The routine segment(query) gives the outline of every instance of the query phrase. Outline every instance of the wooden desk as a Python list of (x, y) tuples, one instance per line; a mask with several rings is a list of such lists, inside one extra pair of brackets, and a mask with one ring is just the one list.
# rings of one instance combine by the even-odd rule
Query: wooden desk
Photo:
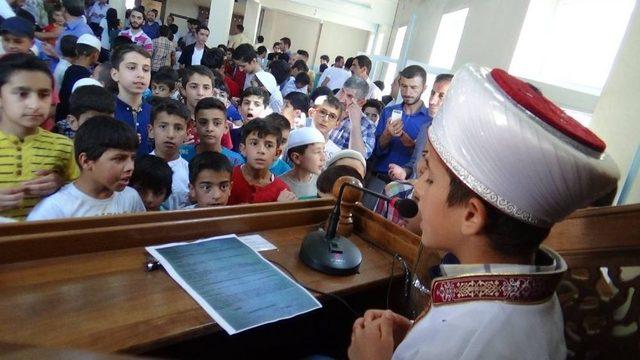
[[(272, 228), (256, 232), (278, 246), (277, 250), (262, 253), (269, 259), (284, 265), (303, 285), (328, 293), (346, 294), (363, 290), (389, 280), (392, 257), (354, 235), (350, 237), (364, 253), (360, 274), (346, 277), (334, 277), (321, 274), (308, 268), (298, 260), (299, 246), (304, 235), (318, 227), (318, 222), (325, 219), (331, 207), (321, 202), (309, 208), (290, 209), (286, 216), (280, 211), (257, 214), (245, 214), (241, 221), (236, 218), (211, 218), (161, 222), (156, 224), (141, 224), (124, 227), (103, 227), (93, 230), (81, 229), (40, 234), (40, 239), (30, 231), (22, 238), (16, 235), (0, 238), (0, 250), (14, 248), (20, 251), (1, 257), (6, 260), (0, 269), (0, 341), (15, 344), (66, 347), (103, 352), (123, 352), (138, 353), (193, 337), (221, 330), (195, 301), (162, 270), (147, 272), (143, 269), (147, 254), (141, 245), (202, 237), (206, 232), (210, 236), (230, 232), (219, 228), (222, 223), (238, 222), (230, 228)], [(45, 258), (46, 251), (77, 254), (72, 256)], [(22, 260), (27, 250), (36, 252), (30, 254), (34, 260), (9, 263), (7, 259)], [(109, 247), (115, 250), (86, 253), (86, 250)], [(277, 227), (281, 223), (293, 224), (297, 226)], [(38, 242), (46, 249), (33, 249)], [(91, 243), (78, 247), (80, 241)], [(380, 219), (369, 213), (369, 218)], [(62, 250), (54, 248), (61, 243)], [(133, 215), (127, 220), (135, 220)]]

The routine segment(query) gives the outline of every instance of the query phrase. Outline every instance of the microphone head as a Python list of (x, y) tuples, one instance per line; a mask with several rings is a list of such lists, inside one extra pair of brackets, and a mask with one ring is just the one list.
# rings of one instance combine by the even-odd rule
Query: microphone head
[(418, 204), (414, 200), (410, 199), (392, 199), (392, 206), (398, 211), (399, 215), (406, 219), (412, 218), (416, 216), (418, 212)]

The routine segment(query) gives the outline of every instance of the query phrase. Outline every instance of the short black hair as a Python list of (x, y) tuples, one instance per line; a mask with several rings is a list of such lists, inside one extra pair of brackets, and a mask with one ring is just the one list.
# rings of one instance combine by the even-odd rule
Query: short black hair
[(311, 92), (310, 97), (311, 102), (315, 102), (316, 99), (320, 96), (334, 95), (332, 91), (329, 87), (325, 86), (320, 86), (316, 88)]
[(82, 86), (82, 91), (76, 91), (72, 93), (69, 99), (69, 114), (77, 118), (89, 111), (94, 111), (107, 114), (111, 114), (115, 113), (116, 104), (114, 95), (108, 92), (107, 90), (100, 86), (94, 85)]
[(257, 42), (259, 43), (263, 43), (264, 41), (264, 37), (262, 35), (258, 35), (257, 38)]
[(291, 130), (291, 124), (287, 118), (282, 115), (278, 113), (271, 113), (264, 118), (264, 120), (274, 125), (282, 131), (285, 130)]
[(365, 67), (367, 70), (367, 74), (371, 74), (372, 64), (370, 58), (365, 55), (358, 55), (353, 59), (358, 61), (359, 68), (360, 67)]
[(403, 69), (399, 74), (402, 77), (406, 79), (410, 79), (416, 77), (420, 77), (422, 80), (423, 85), (426, 81), (426, 77), (427, 75), (425, 69), (418, 65), (410, 65)]
[(139, 145), (138, 136), (133, 128), (126, 124), (109, 116), (100, 115), (92, 117), (81, 125), (75, 135), (74, 140), (75, 157), (79, 166), (79, 155), (84, 152), (89, 160), (95, 161), (100, 158), (108, 149), (115, 149), (127, 151), (136, 151)]
[(205, 30), (209, 32), (210, 32), (209, 28), (206, 26), (202, 24), (200, 24), (196, 29), (196, 33), (197, 33), (201, 30)]
[(434, 84), (444, 81), (452, 81), (452, 80), (454, 76), (453, 74), (449, 74), (445, 73), (443, 74), (438, 74), (435, 79), (434, 82)]
[(284, 37), (280, 39), (281, 43), (286, 44), (289, 49), (291, 45), (291, 41), (290, 38), (286, 37)]
[(211, 78), (212, 87), (214, 82), (215, 77), (213, 72), (207, 67), (203, 65), (197, 65), (186, 68), (185, 72), (182, 78), (182, 86), (185, 87), (188, 83), (190, 78), (195, 74), (197, 74)]
[(233, 172), (233, 166), (228, 158), (224, 155), (220, 153), (211, 151), (205, 151), (193, 157), (189, 163), (189, 182), (194, 185), (197, 178), (200, 173), (205, 170), (210, 170), (216, 172), (221, 172), (228, 173), (230, 176)]
[(144, 6), (139, 6), (137, 7), (132, 8), (130, 13), (129, 15), (130, 17), (133, 12), (137, 12), (141, 13), (141, 14), (144, 20), (145, 13), (145, 9)]
[(172, 92), (175, 88), (178, 76), (177, 73), (173, 70), (168, 71), (166, 70), (160, 70), (152, 75), (151, 83), (161, 84), (167, 86)]
[(90, 56), (96, 53), (98, 53), (101, 51), (94, 47), (86, 44), (80, 43), (76, 43), (76, 52), (77, 56)]
[(339, 55), (340, 56), (336, 56), (334, 62), (336, 62), (336, 63), (340, 61), (343, 61), (344, 59), (344, 57)]
[(310, 105), (310, 97), (305, 94), (301, 92), (294, 91), (287, 94), (284, 98), (284, 100), (288, 101), (295, 110), (299, 110), (307, 115)]
[(62, 0), (62, 5), (70, 15), (77, 17), (84, 15), (85, 9), (85, 4), (83, 0)]
[(345, 110), (345, 108), (341, 101), (334, 95), (332, 94), (328, 94), (324, 102), (325, 103), (331, 107), (340, 111), (340, 116)]
[(236, 27), (236, 29), (240, 31), (241, 32), (245, 31), (244, 30), (244, 26), (241, 24), (237, 24)]
[(126, 45), (133, 44), (133, 41), (128, 37), (119, 35), (114, 38), (112, 44), (111, 50), (111, 54), (112, 54), (120, 47)]
[(111, 70), (113, 69), (113, 65), (108, 61), (99, 64), (94, 71), (94, 75), (96, 75), (96, 80), (103, 83), (105, 89), (109, 92), (114, 94), (118, 92), (118, 85), (116, 81), (111, 77)]
[(344, 68), (347, 69), (349, 69), (352, 65), (355, 58), (353, 57), (349, 57), (345, 62)]
[(309, 76), (306, 72), (299, 72), (295, 77), (294, 82), (297, 83), (301, 84), (304, 86), (306, 86), (310, 84), (311, 82), (311, 80)]
[(159, 36), (162, 37), (168, 37), (170, 33), (170, 30), (168, 26), (166, 25), (161, 25), (159, 29)]
[(170, 115), (174, 115), (179, 117), (185, 121), (185, 124), (188, 124), (190, 119), (190, 113), (188, 109), (185, 104), (177, 100), (169, 98), (165, 98), (161, 101), (158, 101), (153, 107), (151, 112), (150, 123), (153, 126), (155, 120), (158, 115), (164, 112)]
[(225, 52), (220, 48), (212, 48), (204, 54), (202, 59), (201, 64), (211, 69), (221, 69), (224, 63)]
[(252, 96), (257, 96), (262, 98), (263, 99), (263, 103), (265, 107), (269, 105), (270, 101), (270, 97), (269, 92), (264, 89), (260, 87), (248, 87), (243, 91), (240, 98), (241, 103), (245, 97)]
[(265, 54), (268, 52), (267, 48), (264, 46), (259, 46), (257, 49), (257, 53), (258, 55)]
[(349, 176), (353, 177), (357, 179), (361, 182), (364, 182), (363, 178), (357, 170), (350, 166), (346, 165), (336, 165), (328, 168), (321, 173), (318, 177), (316, 185), (318, 192), (324, 193), (331, 194), (333, 189), (334, 185), (339, 178), (343, 176)]
[(257, 58), (257, 54), (252, 45), (244, 43), (238, 46), (233, 50), (232, 56), (233, 60), (239, 60), (248, 63)]
[(305, 145), (301, 145), (287, 149), (286, 154), (287, 159), (291, 160), (292, 164), (293, 163), (293, 159), (291, 157), (293, 153), (298, 153), (296, 154), (304, 155), (304, 154), (306, 150), (311, 144), (303, 144)]
[(278, 59), (271, 62), (270, 67), (270, 71), (276, 80), (276, 84), (281, 84), (285, 81), (290, 78), (290, 66), (287, 61), (282, 60)]
[(16, 53), (11, 54), (6, 54), (0, 58), (0, 88), (9, 82), (11, 76), (15, 73), (20, 71), (37, 72), (41, 72), (47, 75), (51, 80), (51, 88), (53, 88), (53, 77), (47, 64), (32, 54)]
[(199, 111), (203, 110), (212, 109), (216, 109), (222, 111), (226, 120), (227, 116), (227, 108), (223, 102), (216, 98), (211, 97), (207, 97), (198, 101), (195, 107), (194, 111), (194, 115), (197, 115)]
[(119, 69), (119, 67), (124, 59), (125, 55), (129, 53), (134, 52), (139, 54), (148, 59), (151, 59), (151, 55), (142, 47), (136, 44), (127, 44), (125, 45), (121, 45), (112, 50), (110, 61), (115, 69)]
[(297, 54), (305, 57), (308, 59), (309, 58), (309, 54), (308, 51), (302, 49), (298, 49), (300, 50), (297, 50)]
[(187, 21), (188, 24), (191, 25), (199, 25), (201, 24), (199, 20), (193, 18), (189, 18)]
[(329, 56), (327, 55), (321, 55), (320, 58), (322, 60), (329, 62), (330, 60)]
[(385, 86), (384, 82), (380, 80), (377, 80), (373, 82), (376, 87), (377, 87), (382, 91), (384, 91)]
[(158, 194), (165, 190), (165, 200), (172, 194), (172, 184), (173, 172), (167, 162), (157, 156), (148, 154), (140, 157), (136, 158), (134, 169), (130, 182), (132, 187), (138, 189), (149, 189), (156, 194)]
[(379, 115), (380, 114), (381, 114), (384, 107), (384, 104), (380, 101), (376, 99), (368, 99), (362, 107), (362, 111), (363, 111), (368, 107), (372, 107), (376, 109)]
[(242, 134), (241, 143), (246, 145), (246, 141), (247, 137), (253, 133), (257, 133), (258, 138), (263, 138), (267, 136), (272, 135), (276, 137), (276, 144), (279, 148), (282, 142), (282, 130), (274, 124), (263, 119), (258, 118), (251, 121), (242, 126)]
[(60, 38), (60, 47), (61, 55), (65, 57), (73, 58), (77, 56), (76, 49), (76, 45), (78, 37), (73, 35), (66, 35)]
[(300, 71), (304, 72), (308, 72), (309, 70), (309, 69), (305, 61), (303, 60), (296, 60), (291, 67), (291, 69), (297, 69)]

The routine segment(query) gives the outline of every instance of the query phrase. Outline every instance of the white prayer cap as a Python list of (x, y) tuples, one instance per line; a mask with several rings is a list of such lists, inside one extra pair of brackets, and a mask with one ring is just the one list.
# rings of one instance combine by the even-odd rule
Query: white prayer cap
[(77, 80), (74, 84), (72, 88), (72, 93), (73, 93), (79, 88), (85, 86), (98, 86), (103, 87), (102, 82), (101, 84), (98, 80), (91, 78), (84, 78)]
[(318, 130), (312, 127), (303, 127), (291, 131), (288, 140), (287, 148), (289, 149), (300, 146), (305, 145), (316, 143), (325, 143), (325, 139), (322, 133)]
[(339, 160), (346, 158), (351, 158), (357, 160), (362, 163), (362, 164), (366, 172), (366, 160), (363, 155), (359, 152), (351, 149), (344, 149), (335, 153), (335, 154), (332, 158), (328, 160), (326, 164), (326, 168), (330, 167)]
[(101, 42), (98, 38), (93, 35), (89, 34), (83, 34), (78, 38), (76, 43), (79, 44), (83, 44), (88, 45), (98, 50), (99, 52), (101, 49)]
[(440, 110), (428, 131), (429, 140), (446, 165), (456, 176), (481, 197), (505, 213), (527, 223), (542, 227), (548, 227), (561, 220), (576, 209), (584, 207), (613, 190), (619, 177), (619, 172), (613, 160), (604, 152), (606, 146), (602, 140), (524, 82), (499, 69), (490, 70), (473, 65), (465, 65), (456, 73)]
[(260, 71), (256, 73), (255, 74), (256, 77), (265, 88), (270, 94), (272, 96), (274, 96), (276, 92), (280, 92), (279, 88), (275, 79), (273, 75), (272, 74), (265, 71)]

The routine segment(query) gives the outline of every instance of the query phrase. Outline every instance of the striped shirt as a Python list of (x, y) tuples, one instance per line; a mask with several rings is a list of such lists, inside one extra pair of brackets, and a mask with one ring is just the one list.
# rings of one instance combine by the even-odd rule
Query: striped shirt
[(137, 34), (133, 34), (131, 29), (120, 31), (119, 36), (124, 36), (132, 40), (136, 44), (142, 46), (151, 56), (153, 53), (153, 42), (151, 38), (143, 31), (139, 31)]
[[(67, 181), (71, 181), (79, 176), (79, 170), (76, 164), (72, 141), (66, 137), (38, 128), (36, 134), (27, 136), (22, 140), (12, 135), (8, 135), (0, 130), (0, 189), (13, 188), (18, 186), (23, 182), (35, 179), (34, 173), (40, 170), (52, 170), (56, 172)], [(0, 211), (0, 216), (18, 219), (24, 219), (41, 198), (37, 197), (25, 197), (19, 208)]]
[(151, 67), (152, 71), (158, 71), (162, 66), (171, 66), (171, 53), (175, 51), (175, 44), (166, 37), (158, 37), (152, 41), (153, 45), (153, 51)]

